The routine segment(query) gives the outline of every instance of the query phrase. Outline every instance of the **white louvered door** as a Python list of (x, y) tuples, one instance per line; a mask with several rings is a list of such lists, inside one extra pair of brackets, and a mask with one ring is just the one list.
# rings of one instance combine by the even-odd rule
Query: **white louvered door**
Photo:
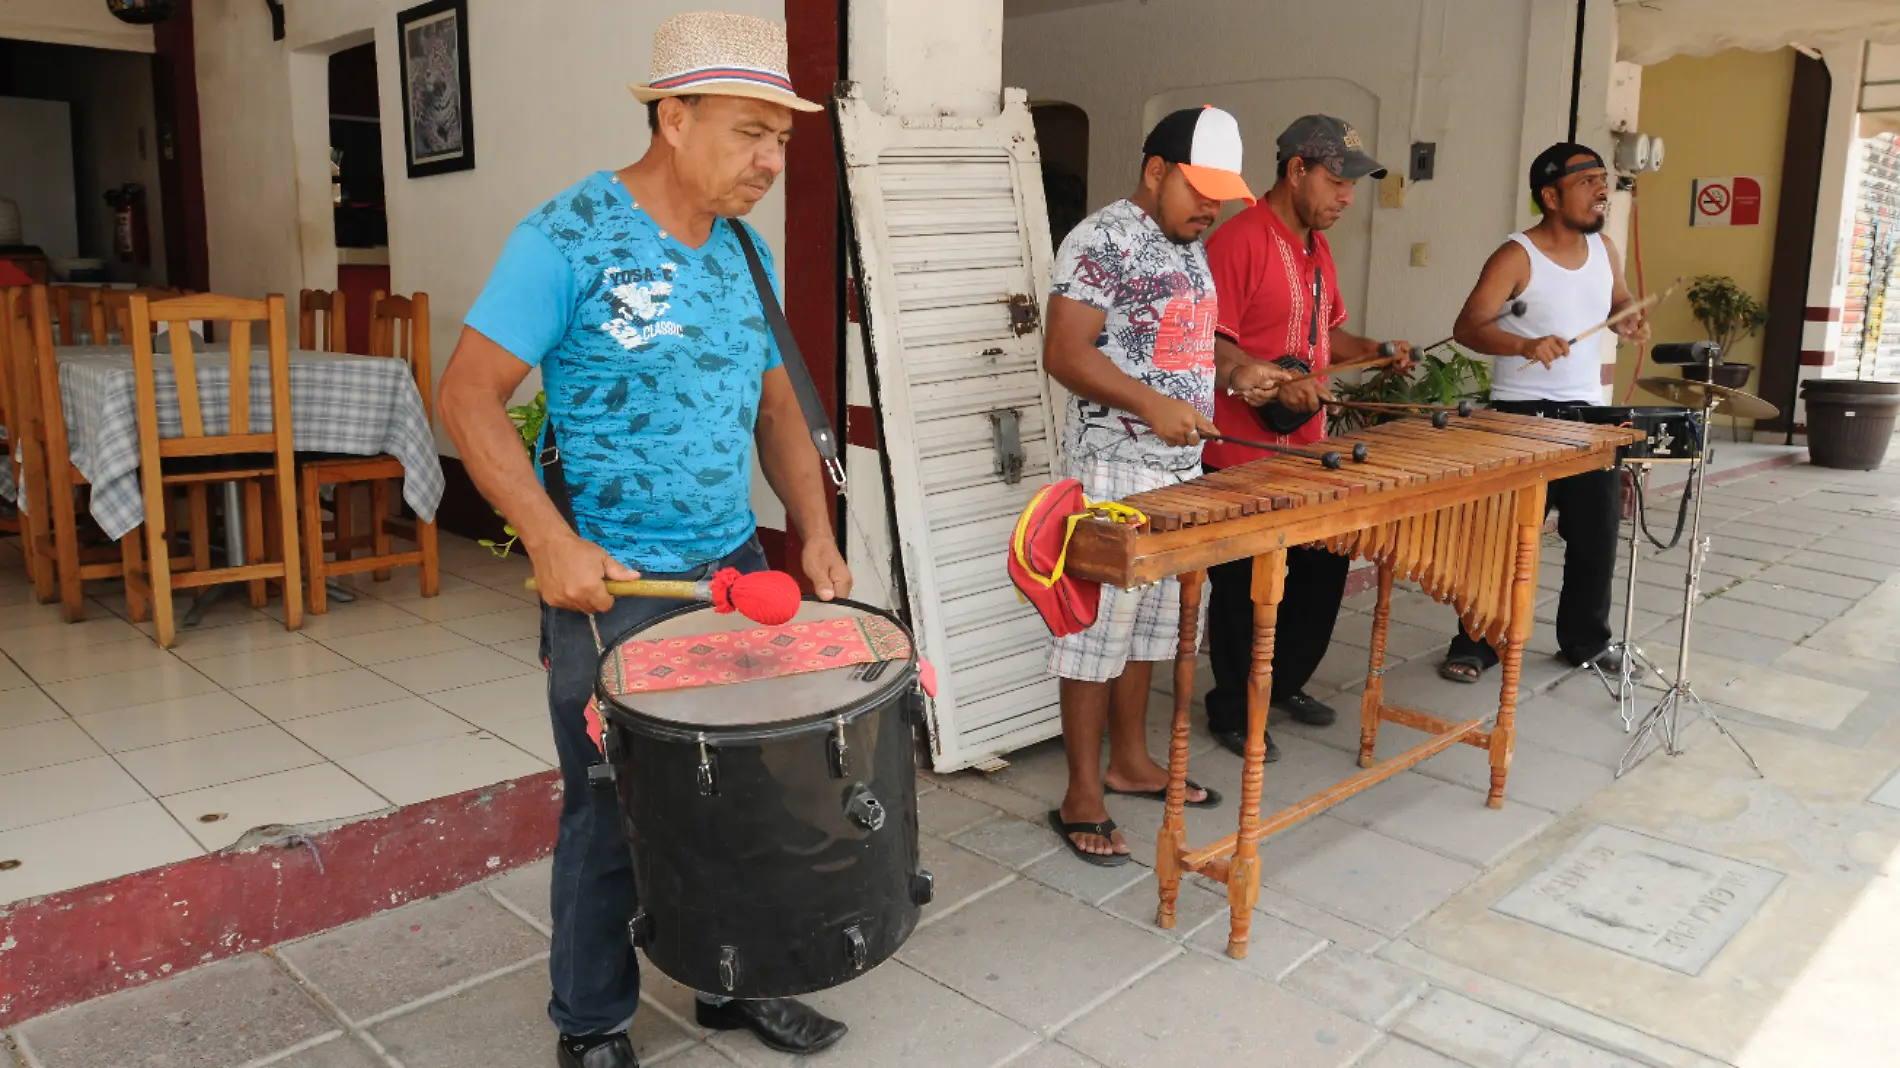
[[(1006, 578), (1005, 555), (1016, 518), (1036, 490), (1053, 480), (1059, 426), (1050, 386), (1040, 369), (1041, 317), (1049, 276), (1050, 246), (1033, 125), (1022, 93), (1009, 89), (1001, 115), (992, 119), (899, 120), (876, 114), (852, 91), (838, 102), (863, 312), (869, 324), (871, 398), (883, 426), (898, 541), (895, 557), (923, 653), (938, 666), (939, 690), (929, 722), (934, 764), (939, 771), (959, 769), (1059, 733), (1056, 680), (1047, 672), (1047, 630)], [(1014, 481), (999, 471), (998, 422), (1014, 412), (1022, 466)], [(885, 516), (858, 517), (861, 538), (882, 538)], [(878, 473), (862, 463), (853, 479)]]

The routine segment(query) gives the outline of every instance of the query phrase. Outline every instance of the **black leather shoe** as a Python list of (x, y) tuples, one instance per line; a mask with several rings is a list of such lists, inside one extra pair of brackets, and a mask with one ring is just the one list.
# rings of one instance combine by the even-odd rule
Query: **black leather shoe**
[(1300, 723), (1321, 727), (1332, 725), (1337, 719), (1336, 710), (1301, 691), (1284, 698), (1274, 699), (1270, 707), (1283, 711)]
[(558, 1068), (638, 1068), (638, 1060), (628, 1036), (622, 1033), (603, 1040), (598, 1036), (560, 1036), (557, 1057)]
[(791, 997), (753, 1000), (732, 1000), (717, 1006), (696, 999), (696, 1019), (699, 1026), (718, 1031), (749, 1030), (766, 1046), (776, 1051), (798, 1055), (814, 1053), (832, 1046), (844, 1036), (848, 1029), (844, 1023), (828, 1018)]
[[(1246, 735), (1244, 731), (1225, 732), (1221, 731), (1212, 731), (1213, 736), (1224, 748), (1245, 760)], [(1270, 731), (1265, 738), (1265, 763), (1277, 762), (1281, 756), (1281, 752), (1271, 737)]]

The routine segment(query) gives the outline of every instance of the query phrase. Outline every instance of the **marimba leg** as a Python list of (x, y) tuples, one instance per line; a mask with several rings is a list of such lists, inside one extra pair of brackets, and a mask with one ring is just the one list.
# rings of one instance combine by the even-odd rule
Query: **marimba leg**
[(1203, 570), (1179, 575), (1181, 608), (1174, 676), (1174, 704), (1169, 756), (1169, 783), (1167, 788), (1164, 820), (1159, 836), (1155, 869), (1160, 890), (1156, 924), (1165, 930), (1175, 927), (1176, 907), (1182, 871), (1180, 860), (1186, 849), (1184, 810), (1190, 734), (1190, 714), (1199, 644), (1199, 613), (1206, 575)]
[(1368, 675), (1362, 695), (1359, 765), (1363, 768), (1371, 768), (1375, 762), (1374, 754), (1383, 698), (1383, 668), (1386, 651), (1390, 616), (1390, 600), (1394, 578), (1394, 567), (1389, 563), (1380, 563), (1377, 569), (1377, 599), (1373, 621)]
[(1499, 713), (1491, 737), (1490, 756), (1490, 787), (1486, 805), (1493, 808), (1502, 808), (1507, 776), (1514, 749), (1515, 715), (1523, 649), (1532, 625), (1540, 539), (1545, 510), (1546, 486), (1542, 482), (1516, 495), (1516, 545), (1511, 590), (1511, 614), (1500, 656), (1502, 671)]
[(1248, 717), (1240, 812), (1235, 854), (1227, 879), (1231, 916), (1228, 956), (1242, 960), (1247, 954), (1252, 912), (1259, 893), (1258, 829), (1265, 758), (1265, 739), (1271, 693), (1277, 611), (1284, 594), (1286, 553), (1283, 549), (1256, 556), (1253, 562), (1254, 638), (1247, 699)]

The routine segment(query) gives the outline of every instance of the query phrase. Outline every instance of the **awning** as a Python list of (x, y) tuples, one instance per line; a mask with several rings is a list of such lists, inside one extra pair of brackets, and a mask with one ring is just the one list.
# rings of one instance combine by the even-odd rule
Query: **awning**
[[(1854, 38), (1891, 43), (1900, 42), (1900, 3), (1895, 0), (1617, 0), (1619, 59), (1648, 66), (1678, 55), (1707, 56), (1732, 48), (1767, 51), (1790, 45), (1817, 45), (1828, 39)], [(1592, 16), (1599, 4), (1592, 3)]]

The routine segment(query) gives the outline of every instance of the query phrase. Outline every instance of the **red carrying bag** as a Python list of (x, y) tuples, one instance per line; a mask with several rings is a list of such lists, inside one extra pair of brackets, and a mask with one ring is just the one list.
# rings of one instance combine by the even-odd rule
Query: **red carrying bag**
[(1007, 563), (1008, 574), (1022, 597), (1036, 608), (1053, 635), (1058, 638), (1084, 631), (1095, 623), (1100, 601), (1100, 584), (1065, 575), (1066, 550), (1076, 522), (1090, 514), (1125, 522), (1146, 523), (1146, 517), (1140, 511), (1115, 502), (1089, 502), (1079, 480), (1070, 478), (1039, 489), (1021, 514), (1014, 530)]

